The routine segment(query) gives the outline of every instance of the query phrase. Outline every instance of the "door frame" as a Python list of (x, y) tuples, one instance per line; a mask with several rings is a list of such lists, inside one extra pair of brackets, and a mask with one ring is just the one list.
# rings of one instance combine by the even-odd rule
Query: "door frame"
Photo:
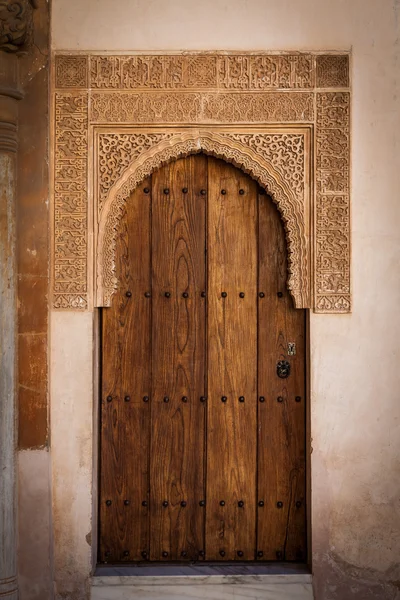
[[(106, 152), (100, 155), (97, 132), (107, 133), (110, 144), (119, 143), (131, 128), (144, 135), (142, 149), (137, 142), (132, 145), (133, 162), (140, 168), (144, 149), (152, 152), (145, 136), (162, 131), (182, 136), (185, 131), (198, 132), (190, 151), (208, 150), (201, 143), (200, 132), (216, 133), (223, 127), (230, 136), (280, 133), (284, 135), (300, 128), (308, 129), (310, 139), (309, 168), (303, 170), (303, 185), (309, 196), (309, 212), (301, 211), (298, 217), (307, 231), (309, 308), (318, 313), (347, 313), (351, 311), (350, 260), (350, 52), (234, 52), (200, 53), (159, 52), (114, 54), (83, 51), (79, 52), (53, 52), (51, 64), (52, 113), (50, 134), (52, 174), (51, 301), (52, 358), (51, 389), (52, 454), (55, 567), (55, 582), (61, 589), (70, 583), (70, 568), (74, 567), (76, 584), (83, 590), (95, 568), (96, 549), (97, 491), (98, 335), (98, 314), (96, 298), (99, 267), (98, 237), (100, 230), (100, 160), (116, 186), (124, 174), (114, 170)], [(69, 419), (69, 443), (72, 451), (67, 462), (57, 436), (62, 436), (64, 419)], [(66, 481), (74, 484), (78, 473), (80, 485), (79, 504), (67, 503)], [(307, 437), (310, 457), (310, 362), (308, 354), (307, 369)], [(64, 381), (83, 367), (79, 360), (84, 362), (84, 373), (66, 387)], [(257, 152), (255, 162), (269, 178), (274, 170), (270, 160), (270, 170), (261, 164)], [(310, 488), (308, 494), (308, 550), (311, 554), (310, 519)], [(168, 161), (168, 141), (164, 140), (164, 159)], [(303, 257), (298, 253), (291, 257), (304, 266)], [(252, 153), (242, 148), (242, 157)], [(308, 353), (310, 346), (310, 333), (308, 324)], [(310, 463), (308, 459), (308, 479), (310, 483)], [(79, 533), (71, 526), (79, 523)], [(260, 80), (254, 73), (265, 73)], [(237, 167), (247, 163), (238, 159)]]

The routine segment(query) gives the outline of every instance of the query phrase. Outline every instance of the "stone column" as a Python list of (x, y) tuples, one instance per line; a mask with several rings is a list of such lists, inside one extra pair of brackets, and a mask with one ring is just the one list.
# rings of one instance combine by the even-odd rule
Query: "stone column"
[(16, 502), (15, 460), (16, 452), (16, 422), (16, 321), (17, 317), (16, 294), (16, 259), (15, 216), (18, 101), (22, 96), (18, 83), (18, 55), (28, 45), (32, 35), (32, 12), (33, 4), (27, 0), (1, 0), (0, 5), (0, 599), (5, 600), (18, 600), (17, 567)]

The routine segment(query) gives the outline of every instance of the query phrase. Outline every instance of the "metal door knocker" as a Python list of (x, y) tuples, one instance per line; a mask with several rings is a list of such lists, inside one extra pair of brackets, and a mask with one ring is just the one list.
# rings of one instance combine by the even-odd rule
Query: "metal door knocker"
[(277, 376), (283, 379), (289, 377), (291, 367), (289, 362), (285, 360), (283, 360), (277, 363)]

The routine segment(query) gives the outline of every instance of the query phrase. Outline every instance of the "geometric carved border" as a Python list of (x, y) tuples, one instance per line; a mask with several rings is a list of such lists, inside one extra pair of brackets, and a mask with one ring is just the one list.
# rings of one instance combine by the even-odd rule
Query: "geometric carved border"
[(123, 204), (140, 181), (161, 165), (180, 156), (202, 151), (225, 159), (246, 171), (268, 190), (278, 207), (285, 226), (289, 257), (288, 286), (297, 307), (312, 307), (317, 312), (342, 313), (351, 311), (350, 284), (350, 119), (349, 60), (348, 54), (278, 53), (219, 53), (152, 54), (142, 55), (57, 54), (54, 58), (54, 200), (53, 204), (54, 218), (52, 264), (53, 282), (53, 307), (57, 309), (80, 310), (109, 304), (116, 285), (114, 256), (115, 232)]

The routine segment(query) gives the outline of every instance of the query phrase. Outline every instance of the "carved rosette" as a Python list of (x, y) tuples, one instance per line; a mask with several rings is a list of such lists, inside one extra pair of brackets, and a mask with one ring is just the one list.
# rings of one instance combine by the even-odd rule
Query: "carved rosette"
[[(343, 54), (282, 53), (278, 54), (232, 53), (124, 55), (69, 54), (55, 57), (55, 188), (54, 250), (53, 255), (54, 308), (86, 309), (94, 305), (109, 305), (117, 283), (115, 277), (115, 230), (118, 226), (122, 208), (135, 186), (163, 163), (194, 152), (202, 151), (222, 158), (245, 170), (270, 192), (279, 209), (285, 226), (289, 255), (288, 285), (298, 307), (312, 307), (318, 312), (350, 312), (350, 200), (349, 55)], [(306, 146), (303, 131), (314, 130), (314, 144)], [(89, 255), (88, 239), (95, 239), (96, 257)], [(89, 288), (88, 280), (94, 280), (96, 291)], [(96, 264), (93, 278), (88, 265)]]

